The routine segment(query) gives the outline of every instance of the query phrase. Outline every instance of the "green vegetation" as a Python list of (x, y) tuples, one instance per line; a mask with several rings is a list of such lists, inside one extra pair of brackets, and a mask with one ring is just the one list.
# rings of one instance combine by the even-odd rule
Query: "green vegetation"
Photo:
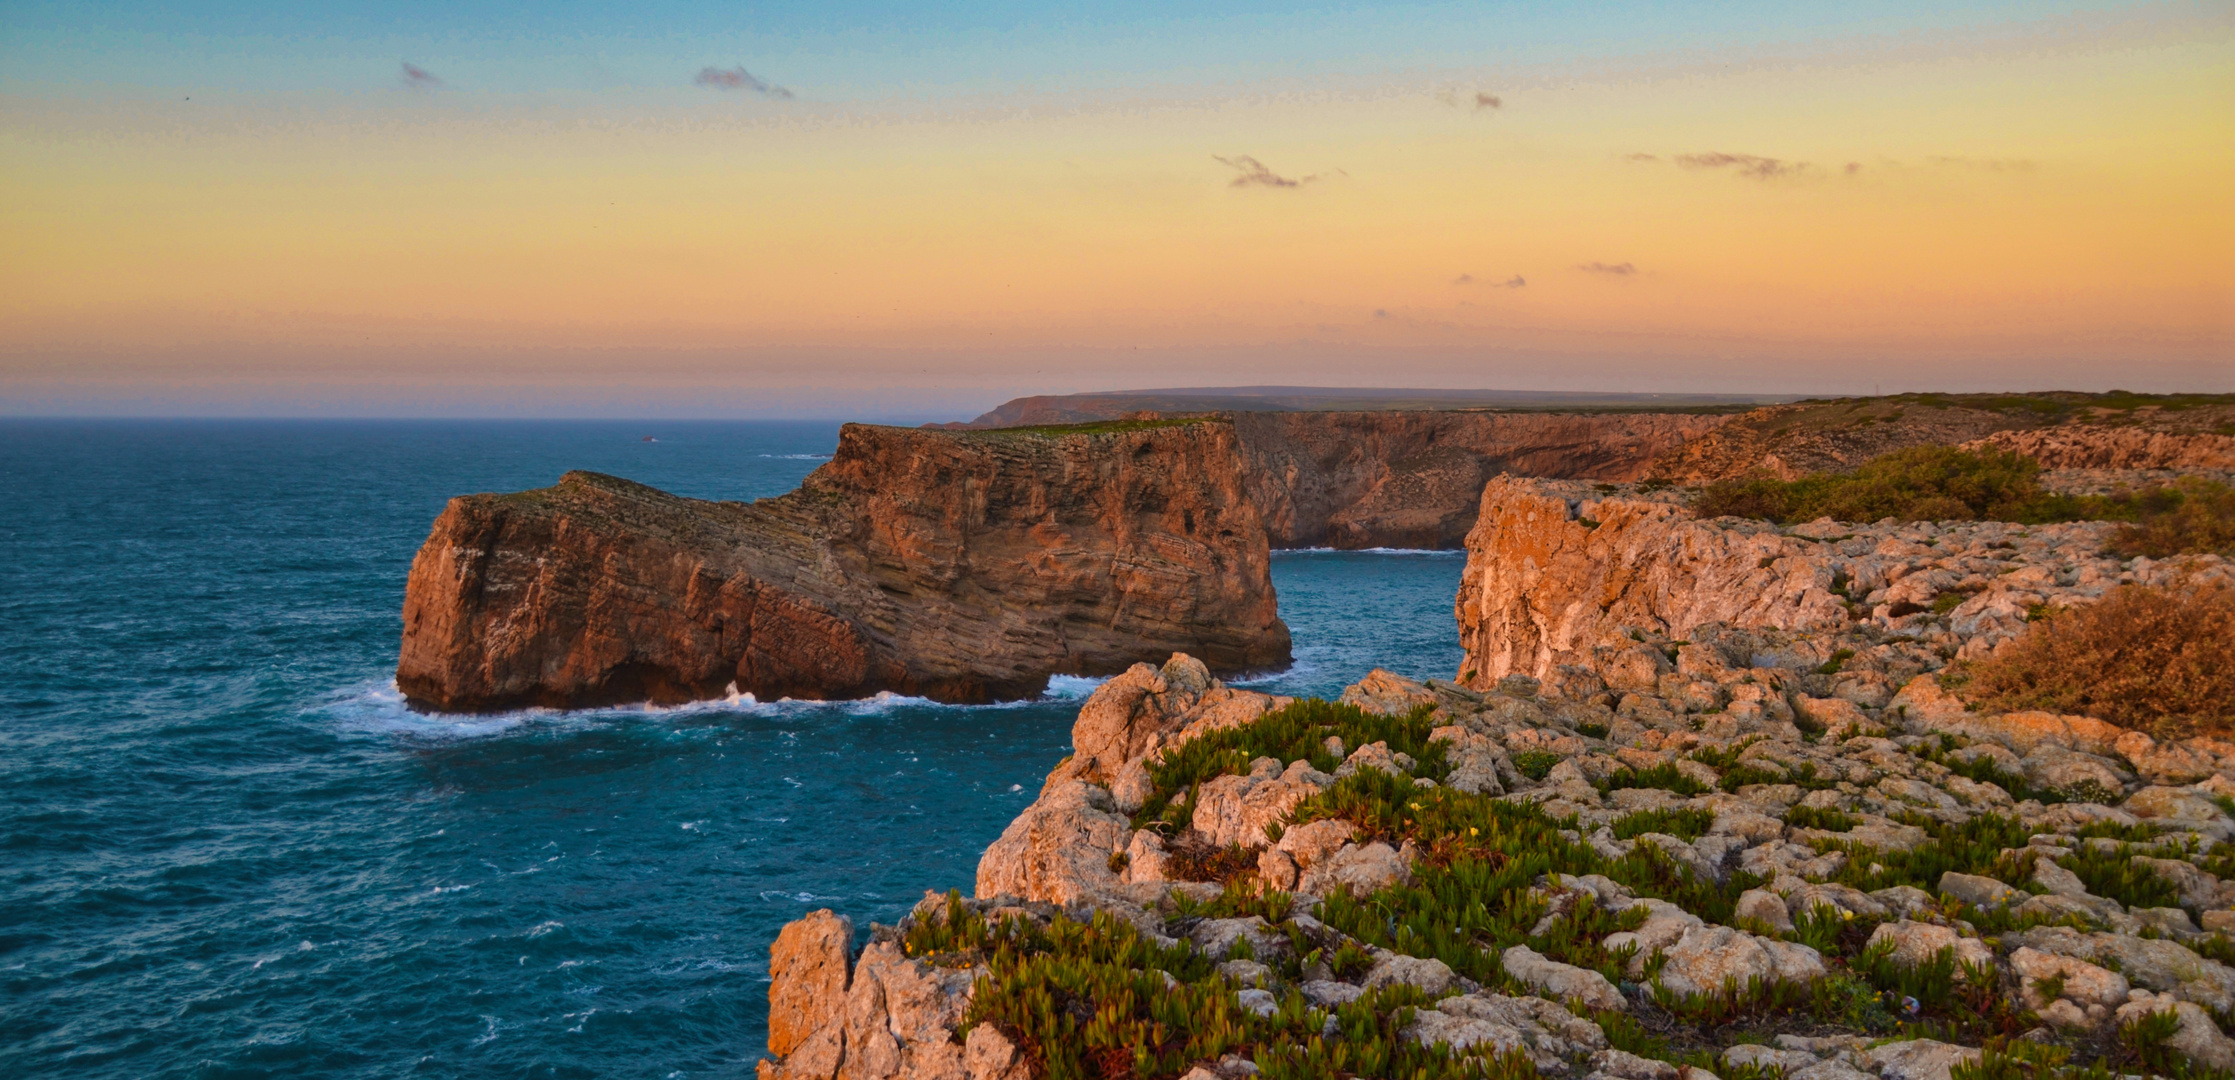
[(2224, 734), (2235, 728), (2235, 664), (2228, 663), (2229, 642), (2235, 641), (2235, 587), (2221, 584), (2161, 588), (2125, 585), (2098, 602), (2052, 613), (2028, 623), (2023, 634), (1989, 659), (1968, 665), (1959, 692), (1975, 706), (1999, 710), (2036, 709), (2088, 715), (2165, 738)]
[(1563, 758), (1559, 754), (1546, 751), (1526, 751), (1511, 756), (1516, 770), (1531, 780), (1542, 781), (1549, 773)]
[[(2102, 496), (2075, 496), (2048, 491), (2039, 484), (2039, 464), (2020, 454), (1994, 450), (1966, 451), (1944, 446), (1919, 446), (1877, 456), (1848, 473), (1818, 473), (1790, 481), (1758, 476), (1718, 481), (1703, 488), (1692, 504), (1699, 517), (1738, 516), (1790, 524), (1823, 518), (1866, 523), (1887, 518), (1908, 521), (1987, 520), (2033, 523), (2096, 520), (2127, 522), (2109, 544), (2114, 554), (2162, 557), (2184, 553), (2235, 552), (2235, 488), (2200, 478), (2183, 478), (2171, 484)], [(1962, 601), (1941, 597), (1949, 608)]]
[(1694, 778), (1686, 775), (1673, 763), (1663, 763), (1644, 770), (1624, 766), (1616, 770), (1598, 786), (1603, 793), (1629, 788), (1659, 788), (1687, 797), (1704, 794), (1714, 789)]
[(1689, 809), (1657, 809), (1635, 811), (1614, 820), (1611, 825), (1612, 834), (1617, 839), (1628, 840), (1647, 833), (1660, 833), (1688, 841), (1695, 840), (1706, 833), (1712, 827), (1715, 816), (1712, 811)]
[[(1431, 743), (1428, 737), (1435, 725), (1426, 706), (1400, 718), (1369, 712), (1350, 705), (1309, 698), (1271, 713), (1249, 724), (1208, 733), (1158, 757), (1147, 765), (1154, 785), (1150, 795), (1133, 819), (1134, 828), (1146, 828), (1161, 821), (1168, 832), (1177, 832), (1190, 817), (1202, 783), (1225, 775), (1247, 775), (1250, 761), (1267, 756), (1286, 762), (1308, 759), (1316, 770), (1332, 773), (1343, 761), (1326, 744), (1330, 737), (1339, 738), (1346, 752), (1376, 742), (1385, 742), (1392, 753), (1403, 753), (1416, 760), (1415, 775), (1441, 781), (1449, 772), (1443, 743)], [(1184, 791), (1186, 799), (1174, 801)]]
[(1786, 812), (1782, 820), (1792, 827), (1844, 833), (1850, 831), (1861, 822), (1858, 818), (1835, 809), (1822, 809), (1796, 805)]

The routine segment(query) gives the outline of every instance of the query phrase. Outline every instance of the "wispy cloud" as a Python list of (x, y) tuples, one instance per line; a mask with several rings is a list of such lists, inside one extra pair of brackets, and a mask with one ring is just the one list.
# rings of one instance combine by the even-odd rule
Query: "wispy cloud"
[(401, 77), (404, 85), (411, 88), (424, 89), (444, 86), (443, 80), (431, 73), (405, 60), (401, 65)]
[(1455, 88), (1447, 88), (1437, 93), (1437, 99), (1445, 105), (1456, 108), (1466, 108), (1476, 111), (1501, 109), (1504, 103), (1500, 95), (1486, 91), (1465, 91)]
[(697, 85), (725, 91), (744, 90), (774, 98), (790, 100), (796, 97), (788, 88), (770, 83), (754, 75), (742, 67), (722, 69), (709, 66), (702, 69), (693, 80)]
[[(1479, 282), (1486, 288), (1518, 289), (1526, 286), (1528, 281), (1522, 276), (1518, 274), (1502, 281), (1489, 281)], [(1470, 274), (1462, 274), (1452, 282), (1458, 286), (1467, 286), (1477, 284), (1477, 280)]]
[(1650, 153), (1635, 152), (1623, 155), (1623, 160), (1639, 163), (1648, 163), (1657, 162), (1661, 159), (1656, 155)]
[(1575, 269), (1590, 273), (1617, 276), (1632, 276), (1638, 272), (1634, 264), (1629, 262), (1613, 264), (1597, 261), (1578, 264)]
[(1813, 167), (1806, 163), (1789, 161), (1749, 154), (1736, 154), (1720, 152), (1676, 155), (1673, 159), (1676, 164), (1684, 168), (1707, 170), (1733, 169), (1741, 176), (1766, 181), (1792, 176), (1809, 170)]
[(1321, 177), (1317, 174), (1293, 178), (1281, 176), (1252, 156), (1240, 155), (1230, 158), (1213, 154), (1213, 159), (1237, 171), (1238, 175), (1228, 185), (1236, 188), (1258, 186), (1277, 188), (1295, 188), (1315, 181)]
[(1952, 156), (1935, 156), (1927, 159), (1930, 164), (1944, 168), (1956, 168), (1995, 172), (2030, 172), (2037, 167), (2035, 162), (2025, 159), (1980, 159)]

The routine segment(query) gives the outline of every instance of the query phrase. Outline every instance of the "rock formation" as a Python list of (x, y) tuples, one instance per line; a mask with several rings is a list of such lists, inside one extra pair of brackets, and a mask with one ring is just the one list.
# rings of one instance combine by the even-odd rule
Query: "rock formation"
[(1239, 467), (1232, 424), (1207, 420), (1066, 432), (942, 432), (846, 425), (833, 458), (791, 494), (748, 504), (689, 500), (604, 475), (571, 472), (552, 488), (514, 494), (452, 499), (416, 558), (407, 587), (397, 684), (416, 706), (446, 711), (684, 701), (746, 692), (764, 697), (841, 698), (891, 691), (958, 703), (1035, 696), (1051, 674), (1109, 675), (1140, 659), (1186, 649), (1224, 673), (1276, 669), (1289, 661), (1289, 633), (1277, 616), (1264, 530)]
[(1602, 664), (1604, 654), (1633, 648), (1633, 629), (1683, 640), (1699, 626), (1716, 623), (1813, 635), (1824, 655), (1839, 647), (1838, 634), (1866, 626), (1982, 654), (2021, 631), (2030, 608), (2089, 600), (2121, 582), (2164, 583), (2190, 564), (2226, 574), (2224, 561), (2210, 555), (2176, 564), (2120, 560), (2100, 553), (2113, 525), (2097, 521), (2032, 527), (1990, 522), (1855, 525), (1823, 521), (1788, 527), (1735, 519), (1697, 520), (1673, 493), (1601, 492), (1603, 486), (1505, 477), (1486, 485), (1455, 609), (1465, 656), (1459, 682), (1480, 688), (1512, 673), (1551, 679), (1561, 665)]
[(2017, 452), (2035, 460), (2047, 469), (2235, 469), (2235, 435), (2204, 433), (2173, 433), (2130, 428), (2084, 426), (2065, 428), (1999, 432), (1963, 445), (1968, 449), (1987, 447)]

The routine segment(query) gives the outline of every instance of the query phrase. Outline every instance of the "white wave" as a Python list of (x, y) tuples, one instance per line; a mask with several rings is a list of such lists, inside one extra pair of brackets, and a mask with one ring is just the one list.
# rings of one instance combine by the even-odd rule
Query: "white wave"
[(815, 460), (822, 461), (831, 459), (832, 455), (828, 454), (775, 454), (761, 453), (756, 456), (763, 459), (786, 460)]
[(594, 725), (618, 721), (746, 714), (769, 718), (820, 719), (874, 717), (905, 709), (968, 711), (1018, 709), (1082, 701), (1104, 682), (1106, 678), (1056, 675), (1042, 697), (976, 705), (953, 704), (887, 691), (862, 699), (805, 700), (788, 697), (765, 702), (732, 686), (724, 697), (673, 705), (641, 703), (576, 710), (534, 708), (487, 714), (433, 714), (412, 710), (392, 678), (362, 683), (336, 690), (310, 712), (327, 716), (346, 729), (440, 742), (501, 736), (518, 730)]
[(526, 936), (532, 939), (543, 936), (563, 927), (563, 922), (551, 920), (539, 924), (529, 930)]

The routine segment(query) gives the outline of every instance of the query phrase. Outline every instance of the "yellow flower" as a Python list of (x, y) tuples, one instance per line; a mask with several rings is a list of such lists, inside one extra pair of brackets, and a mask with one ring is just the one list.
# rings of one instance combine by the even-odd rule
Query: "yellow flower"
[(1479, 829), (1475, 827), (1470, 827), (1470, 836), (1479, 836)]

